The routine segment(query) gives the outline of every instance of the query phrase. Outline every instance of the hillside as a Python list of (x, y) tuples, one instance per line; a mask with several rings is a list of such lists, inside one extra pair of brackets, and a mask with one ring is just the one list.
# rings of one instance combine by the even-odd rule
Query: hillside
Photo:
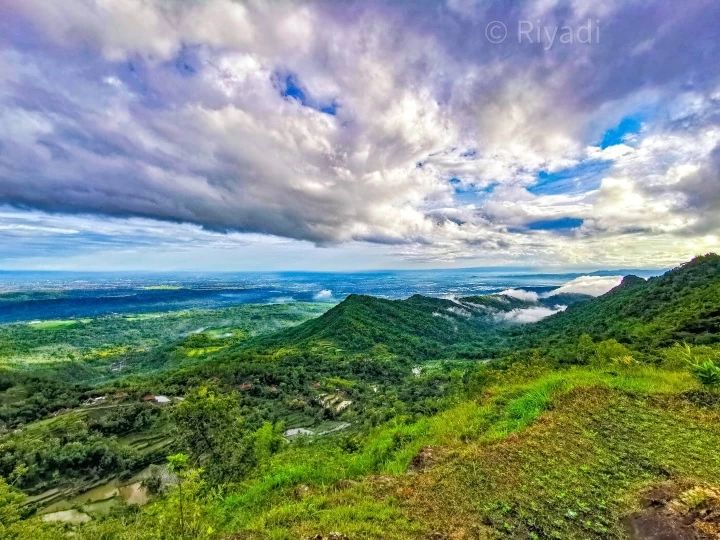
[(576, 305), (590, 301), (592, 297), (580, 294), (566, 294), (529, 300), (502, 294), (463, 297), (454, 300), (415, 295), (404, 300), (388, 300), (369, 296), (353, 294), (321, 316), (271, 336), (266, 336), (249, 343), (249, 347), (262, 351), (280, 351), (299, 350), (333, 356), (386, 352), (419, 360), (466, 355), (487, 354), (498, 349), (504, 341), (504, 332), (514, 323), (510, 315), (529, 309), (546, 308), (553, 311), (561, 306)]
[(429, 358), (447, 356), (447, 347), (476, 339), (484, 332), (493, 332), (496, 325), (491, 313), (468, 303), (415, 295), (405, 300), (389, 300), (353, 294), (321, 316), (274, 335), (254, 341), (253, 345), (261, 349), (292, 348), (334, 355), (344, 354), (367, 353), (378, 347), (393, 354), (406, 355), (415, 358)]
[(528, 343), (534, 345), (542, 344), (546, 346), (575, 340), (585, 333), (595, 340), (612, 339), (639, 349), (648, 350), (681, 341), (697, 344), (712, 344), (720, 341), (720, 255), (710, 254), (698, 257), (662, 275), (646, 281), (634, 276), (627, 276), (619, 286), (590, 302), (572, 306), (565, 311), (550, 317), (524, 330)]

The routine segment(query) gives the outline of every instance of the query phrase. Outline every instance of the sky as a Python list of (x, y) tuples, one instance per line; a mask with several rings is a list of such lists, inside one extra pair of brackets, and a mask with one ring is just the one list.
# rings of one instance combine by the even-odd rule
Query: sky
[(548, 0), (507, 2), (498, 0), (291, 2), (215, 0), (0, 0), (0, 269), (123, 270), (334, 270), (492, 266), (567, 268), (669, 267), (720, 247), (720, 1)]

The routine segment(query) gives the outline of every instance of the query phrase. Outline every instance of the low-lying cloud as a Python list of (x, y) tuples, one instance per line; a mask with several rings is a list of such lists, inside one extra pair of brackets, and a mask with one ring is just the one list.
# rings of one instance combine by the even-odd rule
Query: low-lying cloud
[(552, 308), (548, 307), (539, 306), (533, 307), (515, 309), (508, 312), (499, 314), (500, 318), (508, 322), (522, 324), (533, 323), (566, 309), (566, 306), (556, 306)]
[(502, 291), (498, 294), (517, 299), (523, 301), (533, 303), (537, 303), (539, 299), (539, 295), (535, 292), (522, 289), (507, 289)]
[(332, 299), (332, 291), (328, 289), (324, 289), (319, 291), (315, 294), (313, 298), (316, 300), (328, 300)]
[(593, 296), (599, 296), (609, 291), (621, 283), (623, 276), (620, 275), (616, 276), (581, 276), (570, 281), (558, 288), (548, 293), (547, 296), (551, 297), (562, 293), (582, 294)]

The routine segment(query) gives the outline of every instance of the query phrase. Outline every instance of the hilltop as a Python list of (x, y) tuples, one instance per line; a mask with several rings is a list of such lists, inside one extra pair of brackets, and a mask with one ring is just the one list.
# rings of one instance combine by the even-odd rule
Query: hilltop
[(320, 317), (270, 336), (266, 336), (247, 344), (262, 351), (284, 351), (300, 349), (322, 355), (363, 354), (373, 350), (422, 360), (454, 356), (471, 347), (484, 350), (495, 347), (503, 340), (503, 332), (513, 325), (515, 315), (541, 308), (541, 317), (569, 306), (589, 302), (593, 297), (581, 294), (561, 294), (529, 300), (505, 294), (492, 294), (451, 299), (428, 297), (417, 294), (403, 300), (389, 300), (363, 295), (352, 294)]
[(256, 346), (270, 349), (274, 347), (293, 348), (334, 354), (365, 353), (379, 347), (393, 354), (408, 355), (415, 358), (429, 358), (442, 356), (445, 349), (453, 344), (474, 339), (481, 332), (491, 330), (495, 324), (488, 312), (475, 309), (469, 304), (451, 300), (415, 295), (405, 300), (388, 300), (369, 296), (352, 294), (336, 306), (317, 318), (269, 337), (258, 340)]

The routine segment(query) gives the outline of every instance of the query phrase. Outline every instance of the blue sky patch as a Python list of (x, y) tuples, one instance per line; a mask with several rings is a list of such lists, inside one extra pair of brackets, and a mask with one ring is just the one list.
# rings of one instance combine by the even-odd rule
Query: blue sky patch
[(293, 74), (285, 77), (284, 87), (280, 92), (283, 97), (295, 99), (303, 105), (308, 106), (308, 100), (305, 92)]
[(497, 185), (497, 183), (491, 183), (488, 185), (481, 187), (474, 184), (464, 184), (460, 178), (453, 177), (448, 181), (453, 187), (455, 200), (464, 204), (472, 204), (477, 203), (487, 198), (493, 191)]
[(297, 101), (302, 105), (316, 110), (323, 113), (335, 116), (337, 113), (338, 105), (335, 100), (328, 103), (321, 103), (311, 97), (302, 86), (297, 77), (293, 74), (288, 74), (281, 80), (280, 91), (281, 95), (287, 99), (292, 99)]
[(556, 219), (540, 220), (527, 224), (527, 228), (531, 230), (566, 230), (575, 229), (583, 225), (584, 220), (579, 218), (566, 217)]
[(538, 195), (551, 195), (565, 193), (580, 193), (598, 188), (604, 174), (611, 166), (613, 162), (606, 160), (589, 160), (572, 167), (553, 172), (543, 171), (538, 172), (536, 183), (527, 189), (532, 193)]
[(642, 123), (639, 117), (635, 116), (625, 116), (616, 127), (609, 129), (605, 132), (601, 141), (600, 146), (602, 149), (622, 143), (625, 137), (630, 134), (639, 133), (642, 126)]
[(320, 112), (331, 115), (335, 116), (337, 114), (337, 110), (338, 106), (336, 102), (334, 101), (328, 105), (324, 105), (319, 108)]

